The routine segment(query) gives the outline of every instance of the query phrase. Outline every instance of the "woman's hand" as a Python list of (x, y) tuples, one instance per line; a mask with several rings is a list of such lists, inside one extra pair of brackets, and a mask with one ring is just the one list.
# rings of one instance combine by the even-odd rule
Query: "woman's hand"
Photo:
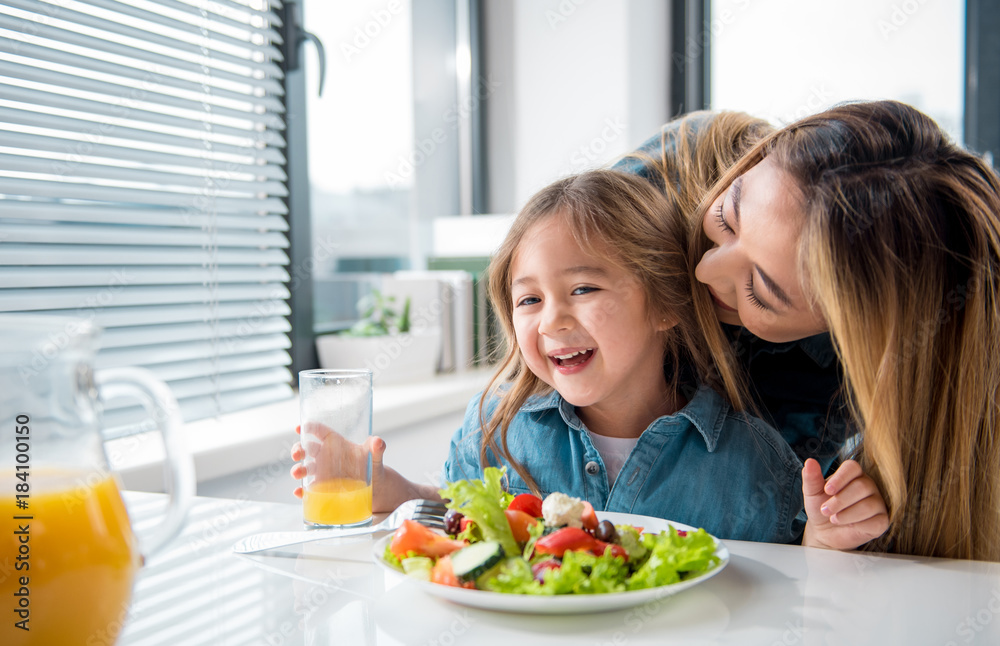
[(818, 461), (809, 458), (802, 469), (803, 497), (808, 518), (803, 539), (803, 545), (830, 549), (847, 550), (856, 548), (882, 535), (888, 528), (888, 515), (885, 503), (873, 480), (864, 474), (859, 464), (852, 459), (845, 462), (825, 481)]
[[(307, 430), (311, 440), (304, 445), (298, 442), (293, 445), (290, 456), (297, 462), (291, 469), (291, 477), (299, 481), (309, 475), (322, 479), (337, 477), (364, 479), (368, 463), (368, 455), (371, 454), (373, 502), (373, 513), (392, 511), (404, 501), (416, 498), (440, 499), (435, 486), (413, 483), (391, 468), (383, 466), (383, 456), (387, 444), (377, 436), (370, 437), (361, 445), (350, 442), (328, 427), (320, 424), (310, 424)], [(297, 487), (292, 491), (295, 496), (300, 498), (304, 495), (302, 487)], [(296, 427), (296, 432), (301, 434), (301, 427)]]

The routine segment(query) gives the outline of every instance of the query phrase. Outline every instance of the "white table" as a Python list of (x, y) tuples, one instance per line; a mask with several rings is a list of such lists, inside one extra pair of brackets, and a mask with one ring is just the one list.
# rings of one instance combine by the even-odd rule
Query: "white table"
[[(311, 543), (261, 555), (240, 556), (230, 553), (232, 543), (253, 532), (302, 527), (300, 506), (199, 497), (192, 509), (186, 529), (164, 552), (148, 560), (137, 582), (134, 600), (120, 644), (127, 646), (210, 644), (214, 646), (243, 645), (471, 645), (558, 644), (590, 646), (646, 644), (833, 645), (888, 644), (927, 645), (1000, 644), (1000, 564), (834, 552), (793, 546), (726, 541), (733, 558), (726, 569), (709, 581), (677, 595), (628, 610), (583, 615), (541, 616), (475, 610), (430, 597), (406, 580), (388, 573), (371, 561), (371, 546), (378, 536)], [(138, 532), (156, 520), (163, 496), (128, 493), (126, 497)]]

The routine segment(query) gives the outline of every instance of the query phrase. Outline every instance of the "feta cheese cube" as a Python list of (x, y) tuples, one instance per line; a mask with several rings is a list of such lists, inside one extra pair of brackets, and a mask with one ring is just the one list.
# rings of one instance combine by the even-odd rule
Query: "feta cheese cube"
[(569, 526), (579, 528), (583, 528), (582, 515), (584, 511), (584, 503), (579, 499), (559, 492), (555, 492), (548, 495), (544, 500), (542, 506), (542, 512), (545, 525), (553, 527)]

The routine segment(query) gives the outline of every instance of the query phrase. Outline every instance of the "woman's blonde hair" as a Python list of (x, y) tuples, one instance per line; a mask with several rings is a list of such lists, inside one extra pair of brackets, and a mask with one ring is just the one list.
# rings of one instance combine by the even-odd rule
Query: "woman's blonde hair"
[[(708, 372), (709, 356), (701, 347), (699, 330), (691, 309), (691, 296), (686, 249), (686, 220), (678, 208), (646, 180), (636, 176), (609, 170), (596, 170), (559, 180), (533, 196), (519, 213), (500, 248), (491, 260), (487, 275), (489, 298), (502, 327), (506, 343), (506, 353), (480, 401), (480, 421), (483, 432), (481, 461), (488, 465), (491, 452), (506, 459), (536, 494), (539, 490), (526, 468), (511, 455), (507, 443), (507, 431), (516, 414), (529, 397), (550, 392), (550, 388), (528, 369), (515, 340), (511, 288), (511, 268), (521, 241), (537, 223), (553, 217), (565, 218), (576, 240), (588, 252), (611, 255), (609, 259), (635, 277), (642, 289), (651, 325), (659, 319), (678, 320), (677, 325), (663, 333), (665, 377), (669, 388), (679, 390), (682, 370), (689, 369), (699, 376)], [(486, 420), (486, 404), (496, 401), (496, 407)]]
[[(863, 431), (857, 458), (884, 495), (890, 514), (890, 529), (866, 548), (907, 554), (1000, 561), (1000, 432), (997, 411), (1000, 382), (1000, 179), (985, 161), (953, 144), (930, 118), (909, 106), (891, 101), (844, 104), (799, 121), (765, 139), (723, 177), (702, 203), (701, 214), (735, 179), (767, 156), (788, 173), (803, 193), (805, 220), (798, 255), (804, 286), (824, 315), (842, 363), (852, 411)], [(710, 245), (702, 233), (694, 244), (695, 252)], [(715, 360), (732, 361), (731, 353)]]
[(659, 149), (655, 155), (644, 150), (631, 153), (625, 157), (626, 161), (634, 160), (643, 164), (646, 170), (655, 171), (654, 180), (658, 187), (679, 206), (683, 214), (693, 218), (701, 200), (723, 174), (757, 143), (775, 130), (767, 121), (742, 112), (702, 110), (689, 113), (663, 125), (659, 139)]
[(701, 342), (713, 360), (710, 374), (703, 376), (704, 382), (725, 395), (735, 410), (758, 413), (748, 392), (747, 376), (733, 356), (731, 343), (720, 326), (715, 308), (707, 288), (695, 279), (695, 267), (712, 244), (704, 236), (702, 225), (704, 210), (699, 207), (702, 201), (723, 175), (760, 141), (775, 131), (767, 121), (742, 112), (730, 111), (695, 111), (668, 123), (662, 129), (658, 154), (638, 152), (627, 155), (626, 161), (634, 160), (644, 165), (643, 172), (653, 171), (651, 179), (689, 220), (690, 243), (688, 269), (692, 284), (694, 312), (702, 337)]

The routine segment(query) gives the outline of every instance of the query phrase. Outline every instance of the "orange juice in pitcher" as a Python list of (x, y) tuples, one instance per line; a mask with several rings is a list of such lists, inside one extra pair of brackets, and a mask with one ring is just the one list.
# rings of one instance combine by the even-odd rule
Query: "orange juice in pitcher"
[(10, 556), (11, 573), (0, 581), (0, 598), (14, 605), (15, 617), (4, 621), (0, 630), (5, 645), (113, 644), (122, 628), (140, 559), (125, 507), (113, 477), (81, 472), (34, 470), (28, 471), (29, 497), (21, 499), (26, 508), (20, 508), (15, 492), (17, 483), (22, 482), (12, 470), (0, 471), (0, 553)]
[[(92, 370), (98, 331), (88, 320), (0, 313), (0, 600), (0, 643), (4, 646), (112, 646), (124, 630), (135, 577), (142, 559), (115, 476), (109, 471), (104, 443), (111, 435), (102, 428), (102, 411), (109, 400), (136, 399), (164, 438), (167, 508), (157, 528), (142, 532), (142, 551), (148, 555), (156, 552), (176, 535), (182, 525), (186, 503), (194, 491), (193, 464), (178, 439), (179, 418), (176, 399), (167, 385), (146, 369), (125, 367)], [(129, 433), (115, 430), (122, 438)]]

